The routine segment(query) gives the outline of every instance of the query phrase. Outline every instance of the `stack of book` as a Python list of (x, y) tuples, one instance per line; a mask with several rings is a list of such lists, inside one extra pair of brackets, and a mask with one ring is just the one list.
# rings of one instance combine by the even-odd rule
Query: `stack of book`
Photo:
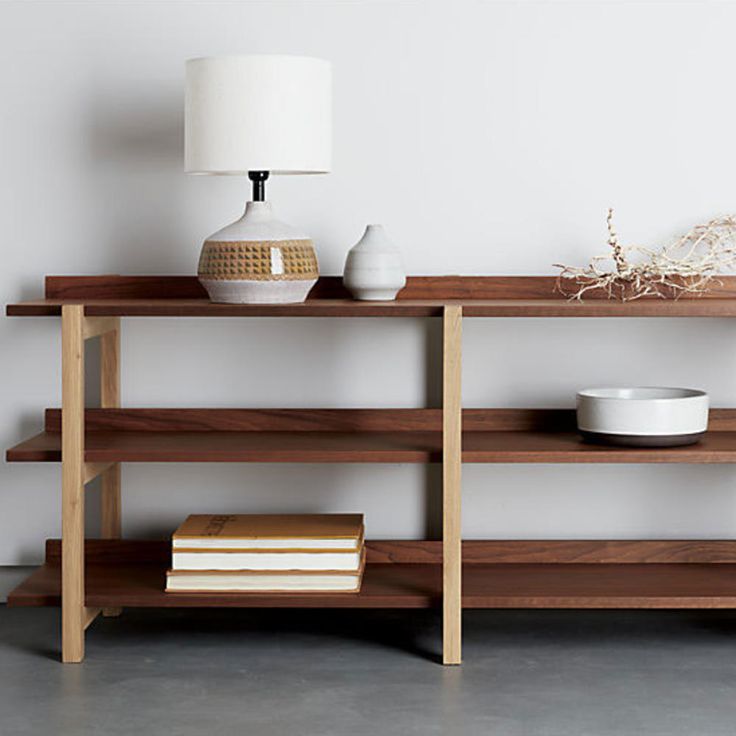
[(365, 562), (362, 515), (321, 514), (317, 515), (190, 515), (172, 537), (172, 568), (167, 575), (167, 592), (357, 592), (360, 588)]

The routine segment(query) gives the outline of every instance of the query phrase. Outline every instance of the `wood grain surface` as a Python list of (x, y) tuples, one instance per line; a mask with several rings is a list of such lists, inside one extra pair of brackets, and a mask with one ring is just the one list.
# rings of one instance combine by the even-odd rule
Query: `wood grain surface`
[[(434, 409), (368, 410), (281, 409), (277, 410), (237, 409), (87, 409), (86, 414), (86, 462), (400, 462), (425, 463), (442, 460), (442, 412)], [(711, 409), (709, 430), (701, 441), (691, 446), (664, 448), (632, 448), (586, 444), (574, 429), (574, 410), (488, 409), (464, 409), (463, 414), (462, 461), (472, 463), (736, 463), (736, 409)], [(46, 411), (46, 431), (7, 450), (7, 461), (59, 462), (61, 454), (59, 410)]]
[[(331, 432), (193, 432), (175, 432), (97, 431), (86, 434), (86, 461), (91, 462), (289, 462), (320, 463), (354, 462), (369, 463), (424, 463), (441, 461), (442, 453), (442, 433), (396, 432), (335, 433)], [(42, 433), (8, 450), (6, 457), (8, 461), (58, 462), (60, 458), (60, 435), (56, 433)]]
[[(736, 540), (464, 540), (462, 544), (463, 564), (525, 563), (592, 564), (630, 564), (687, 563), (736, 564)], [(87, 539), (85, 548), (87, 564), (146, 563), (168, 566), (171, 560), (171, 545), (169, 540), (122, 540)], [(439, 565), (442, 561), (442, 540), (365, 540), (368, 563), (432, 564)], [(61, 553), (60, 539), (48, 539), (45, 546), (45, 561), (50, 564), (60, 565)]]
[[(45, 298), (50, 299), (78, 300), (117, 299), (206, 299), (206, 292), (196, 276), (143, 276), (99, 275), (95, 276), (47, 276), (45, 282)], [(437, 276), (409, 276), (405, 287), (397, 296), (398, 301), (415, 300), (540, 299), (566, 299), (564, 295), (556, 291), (556, 276), (476, 276), (441, 275)], [(307, 299), (349, 299), (350, 295), (343, 285), (341, 276), (321, 276)], [(684, 294), (682, 299), (736, 298), (736, 276), (724, 275), (712, 283), (710, 291), (703, 295)], [(599, 292), (591, 292), (589, 300), (607, 300), (606, 296)], [(661, 301), (655, 297), (647, 297), (648, 300)]]
[(305, 303), (286, 305), (239, 305), (210, 303), (195, 276), (49, 276), (46, 280), (46, 298), (7, 306), (8, 316), (59, 316), (62, 303), (82, 303), (87, 316), (183, 316), (402, 317), (425, 317), (442, 316), (444, 305), (463, 305), (465, 317), (736, 317), (736, 276), (723, 276), (713, 283), (710, 291), (702, 296), (685, 295), (678, 300), (647, 298), (625, 303), (609, 300), (596, 293), (582, 301), (570, 301), (555, 290), (555, 278), (547, 276), (416, 276), (407, 278), (407, 285), (393, 302), (361, 302), (350, 299), (343, 289), (340, 277), (322, 276)]
[(84, 659), (84, 632), (88, 619), (84, 608), (85, 576), (85, 491), (84, 486), (85, 480), (84, 373), (85, 369), (84, 332), (84, 318), (81, 306), (69, 305), (63, 307), (62, 326), (62, 434), (55, 435), (59, 446), (59, 458), (62, 462), (62, 501), (61, 508), (63, 563), (60, 576), (63, 590), (62, 623), (62, 660), (74, 664)]
[[(442, 409), (286, 409), (132, 408), (98, 409), (86, 409), (85, 420), (87, 428), (92, 431), (217, 431), (368, 432), (405, 431), (429, 432), (442, 431)], [(550, 433), (574, 431), (576, 426), (575, 410), (569, 409), (484, 408), (467, 408), (462, 410), (462, 427), (467, 432), (516, 431)], [(709, 414), (709, 430), (715, 432), (736, 432), (736, 409), (711, 408)], [(49, 432), (59, 432), (61, 428), (61, 413), (59, 409), (50, 408), (45, 411), (44, 429)]]
[[(463, 542), (463, 608), (736, 608), (736, 541), (483, 541)], [(123, 606), (138, 607), (319, 607), (416, 608), (439, 607), (441, 600), (441, 542), (411, 541), (368, 541), (369, 562), (360, 594), (165, 594), (165, 573), (170, 563), (169, 541), (87, 540), (87, 607)], [(9, 595), (10, 606), (58, 606), (60, 602), (60, 557), (58, 540), (48, 540), (46, 563)]]
[(443, 663), (447, 665), (460, 665), (462, 660), (462, 519), (461, 515), (462, 493), (462, 308), (458, 306), (446, 306), (444, 310), (443, 331), (443, 514)]
[[(150, 317), (368, 317), (422, 318), (442, 316), (444, 305), (453, 304), (452, 300), (425, 301), (417, 300), (401, 300), (394, 302), (364, 302), (349, 300), (308, 300), (301, 304), (277, 305), (216, 304), (203, 299), (181, 300), (116, 300), (84, 300), (85, 316)], [(712, 299), (646, 300), (624, 303), (600, 300), (588, 300), (584, 302), (571, 302), (559, 299), (522, 300), (518, 299), (494, 300), (464, 300), (455, 302), (463, 307), (465, 318), (486, 317), (550, 317), (571, 318), (594, 317), (661, 317), (736, 317), (736, 299), (710, 298)], [(6, 316), (60, 316), (62, 300), (34, 300), (6, 306)]]
[[(145, 432), (170, 431), (317, 432), (359, 432), (442, 431), (442, 409), (270, 409), (144, 408), (113, 409), (87, 409), (85, 419), (88, 429), (92, 431), (140, 431)], [(45, 413), (45, 431), (60, 432), (61, 412), (57, 409), (47, 409)], [(733, 424), (736, 430), (736, 415)]]

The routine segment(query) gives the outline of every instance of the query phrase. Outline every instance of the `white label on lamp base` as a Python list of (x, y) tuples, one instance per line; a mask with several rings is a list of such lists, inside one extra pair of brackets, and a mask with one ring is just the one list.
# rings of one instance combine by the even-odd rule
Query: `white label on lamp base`
[(283, 275), (284, 273), (283, 255), (281, 249), (277, 247), (270, 247), (271, 261), (271, 271), (272, 275)]

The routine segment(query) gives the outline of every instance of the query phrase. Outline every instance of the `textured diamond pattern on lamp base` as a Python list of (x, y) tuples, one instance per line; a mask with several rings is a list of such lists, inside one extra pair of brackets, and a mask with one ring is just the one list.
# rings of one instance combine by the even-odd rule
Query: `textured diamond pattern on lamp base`
[(319, 275), (317, 257), (311, 239), (274, 217), (270, 202), (248, 202), (243, 218), (211, 236), (204, 243), (199, 262), (198, 274), (212, 301), (230, 303), (296, 303), (304, 301)]

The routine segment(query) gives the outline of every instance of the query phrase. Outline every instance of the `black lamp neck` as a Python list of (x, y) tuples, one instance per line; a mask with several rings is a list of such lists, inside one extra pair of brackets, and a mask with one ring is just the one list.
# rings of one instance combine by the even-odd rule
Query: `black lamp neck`
[(248, 171), (248, 177), (252, 183), (252, 201), (257, 202), (261, 202), (265, 201), (265, 183), (269, 176), (269, 171)]

